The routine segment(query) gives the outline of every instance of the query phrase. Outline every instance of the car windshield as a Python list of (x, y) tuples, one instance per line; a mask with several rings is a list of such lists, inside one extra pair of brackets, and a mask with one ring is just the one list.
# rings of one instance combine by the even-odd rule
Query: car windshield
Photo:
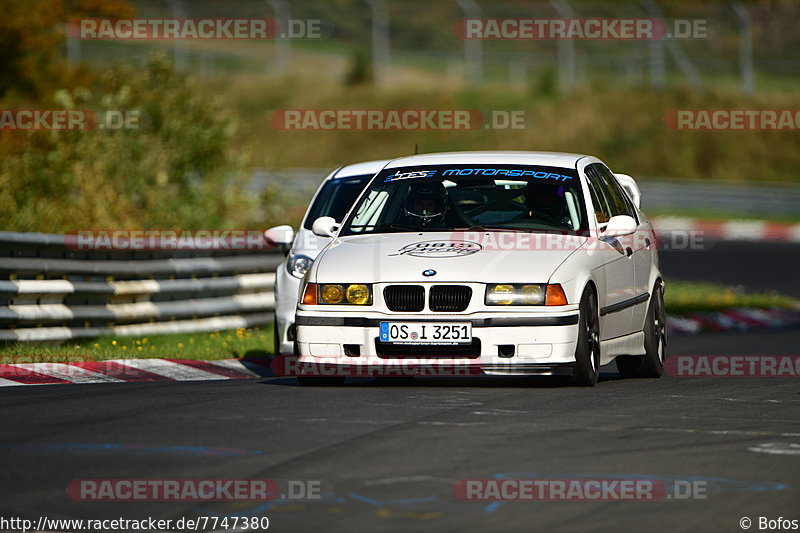
[(318, 218), (326, 216), (331, 217), (338, 221), (342, 220), (374, 174), (362, 175), (331, 179), (325, 182), (310, 208), (303, 227), (310, 230), (314, 221)]
[(506, 165), (450, 165), (385, 169), (373, 180), (348, 219), (340, 235), (413, 231), (449, 231), (461, 229), (572, 233), (586, 229), (586, 218), (578, 175), (575, 170), (557, 167)]

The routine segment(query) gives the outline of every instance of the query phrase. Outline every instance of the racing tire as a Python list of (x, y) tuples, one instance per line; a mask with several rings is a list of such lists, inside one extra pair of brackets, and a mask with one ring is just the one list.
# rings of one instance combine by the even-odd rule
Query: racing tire
[(595, 385), (599, 377), (600, 359), (599, 320), (598, 307), (594, 292), (591, 288), (587, 287), (582, 294), (579, 313), (578, 336), (575, 355), (576, 360), (571, 380), (573, 385), (590, 387)]
[(658, 378), (662, 376), (666, 357), (666, 345), (667, 341), (665, 311), (663, 293), (663, 288), (659, 282), (655, 287), (649, 303), (643, 332), (645, 337), (644, 344), (646, 354), (636, 356), (624, 355), (616, 358), (618, 372), (622, 378)]
[(274, 342), (273, 351), (273, 355), (277, 356), (282, 355), (280, 351), (280, 340), (279, 336), (277, 318), (274, 318), (273, 325), (273, 344)]

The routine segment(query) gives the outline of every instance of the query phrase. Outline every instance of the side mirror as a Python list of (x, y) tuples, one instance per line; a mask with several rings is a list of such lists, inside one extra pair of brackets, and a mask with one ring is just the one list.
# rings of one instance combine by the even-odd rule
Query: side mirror
[(288, 252), (290, 249), (294, 240), (295, 235), (292, 227), (288, 225), (280, 225), (269, 229), (264, 232), (264, 238), (270, 245), (284, 252)]
[(339, 226), (335, 219), (331, 217), (320, 217), (315, 220), (312, 225), (312, 233), (317, 236), (322, 237), (333, 237), (339, 229)]
[(605, 228), (601, 233), (601, 237), (619, 237), (629, 235), (635, 233), (637, 228), (636, 220), (632, 217), (627, 215), (619, 215), (611, 217)]
[(619, 183), (629, 196), (637, 208), (640, 208), (641, 200), (641, 193), (637, 183), (631, 175), (619, 174), (614, 174)]

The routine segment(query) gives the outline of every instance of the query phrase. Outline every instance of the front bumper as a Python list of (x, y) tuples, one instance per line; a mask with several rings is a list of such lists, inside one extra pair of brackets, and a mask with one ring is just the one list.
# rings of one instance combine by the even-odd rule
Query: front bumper
[[(296, 321), (299, 356), (298, 363), (321, 364), (335, 367), (360, 368), (402, 365), (410, 369), (432, 365), (438, 368), (467, 368), (478, 369), (485, 374), (563, 374), (569, 372), (574, 361), (578, 330), (578, 309), (553, 312), (522, 313), (515, 315), (503, 315), (496, 313), (473, 313), (468, 315), (394, 314), (371, 313), (364, 316), (348, 316), (341, 314), (298, 311)], [(391, 345), (378, 342), (380, 322), (472, 322), (473, 345)]]

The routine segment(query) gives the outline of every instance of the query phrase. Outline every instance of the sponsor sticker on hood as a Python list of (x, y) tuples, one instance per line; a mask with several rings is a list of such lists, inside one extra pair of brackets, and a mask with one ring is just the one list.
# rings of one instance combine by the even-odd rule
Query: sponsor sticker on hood
[(433, 240), (429, 241), (416, 242), (405, 245), (396, 252), (389, 256), (406, 255), (429, 258), (442, 258), (459, 257), (473, 254), (483, 249), (482, 245), (473, 241), (455, 240)]

